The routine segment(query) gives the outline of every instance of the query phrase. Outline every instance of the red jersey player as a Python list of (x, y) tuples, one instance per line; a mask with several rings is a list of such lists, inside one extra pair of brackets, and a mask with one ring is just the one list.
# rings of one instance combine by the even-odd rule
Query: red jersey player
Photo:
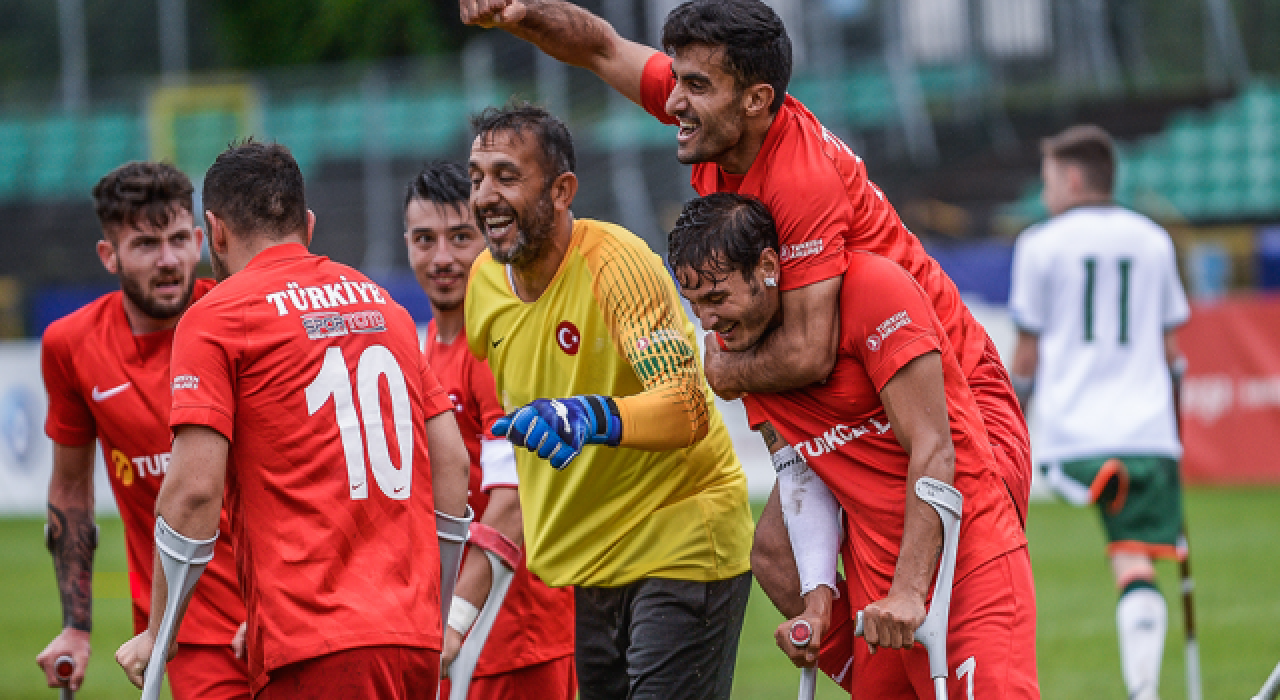
[[(413, 319), (360, 272), (307, 252), (315, 219), (306, 208), (302, 174), (287, 148), (248, 141), (222, 153), (207, 172), (203, 189), (214, 270), (221, 283), (188, 312), (175, 332), (170, 423), (175, 433), (169, 475), (157, 501), (157, 540), (176, 544), (179, 555), (215, 532), (225, 488), (240, 581), (248, 613), (248, 661), (254, 698), (430, 697), (436, 687), (442, 623), (440, 617), (441, 568), (433, 506), (454, 517), (465, 512), (466, 455), (447, 398), (420, 354)], [(155, 611), (190, 580), (177, 566), (174, 583), (155, 575), (150, 627), (117, 650), (117, 660), (139, 686), (161, 626), (182, 623)], [(167, 548), (166, 562), (182, 562)]]
[[(750, 420), (770, 442), (787, 441), (831, 490), (846, 515), (847, 534), (842, 553), (849, 586), (841, 610), (847, 627), (850, 611), (864, 610), (866, 645), (855, 645), (851, 668), (826, 669), (857, 697), (933, 698), (925, 650), (913, 647), (913, 632), (923, 621), (943, 532), (938, 516), (915, 495), (914, 481), (926, 476), (953, 484), (965, 496), (947, 634), (951, 697), (1037, 698), (1034, 589), (1026, 541), (1008, 492), (996, 471), (979, 410), (946, 333), (925, 292), (900, 265), (872, 253), (852, 253), (840, 295), (840, 338), (837, 364), (825, 383), (790, 392), (750, 395), (746, 401)], [(749, 347), (782, 320), (776, 280), (782, 268), (776, 231), (766, 208), (756, 200), (733, 194), (716, 194), (689, 202), (671, 234), (670, 257), (684, 294), (703, 323), (730, 351)], [(789, 644), (786, 623), (779, 630), (779, 643), (798, 662), (806, 657)]]
[[(868, 179), (866, 164), (786, 91), (791, 76), (791, 43), (778, 15), (760, 0), (693, 0), (677, 6), (667, 17), (662, 34), (663, 52), (622, 38), (607, 22), (572, 4), (558, 0), (459, 0), (463, 21), (500, 28), (529, 41), (556, 58), (593, 71), (615, 89), (665, 123), (677, 125), (677, 158), (692, 167), (692, 183), (697, 193), (736, 192), (760, 199), (775, 219), (780, 240), (782, 323), (747, 351), (725, 352), (708, 342), (705, 370), (709, 384), (724, 397), (799, 388), (827, 378), (837, 358), (839, 298), (848, 250), (872, 251), (900, 264), (924, 287), (951, 343), (977, 403), (999, 472), (1024, 521), (1031, 480), (1030, 439), (1008, 376), (992, 342), (964, 304), (955, 285), (904, 226), (882, 191)], [(783, 613), (791, 617), (803, 609), (799, 580), (783, 525), (776, 487), (759, 521), (752, 556), (755, 578)]]
[[(463, 304), (470, 267), (486, 246), (469, 203), (471, 185), (466, 169), (454, 163), (436, 162), (424, 169), (409, 185), (404, 208), (409, 261), (430, 302), (433, 314), (427, 330), (425, 354), (451, 401), (470, 459), (469, 502), (477, 520), (471, 525), (474, 546), (484, 538), (474, 534), (487, 529), (517, 546), (524, 540), (514, 451), (509, 440), (489, 438), (489, 428), (505, 413), (487, 363), (472, 355), (466, 342)], [(577, 691), (574, 668), (573, 597), (572, 588), (552, 589), (527, 570), (521, 556), (515, 574), (476, 666), (467, 697), (471, 700), (573, 700)], [(491, 590), (491, 565), (477, 545), (473, 547), (459, 578), (445, 635), (443, 666), (451, 664)]]
[[(93, 518), (94, 439), (99, 442), (124, 528), (135, 633), (145, 629), (150, 610), (155, 500), (170, 460), (169, 367), (174, 325), (189, 305), (207, 293), (213, 283), (194, 277), (204, 232), (194, 225), (191, 180), (169, 164), (135, 162), (126, 164), (105, 175), (92, 190), (103, 236), (96, 249), (106, 269), (120, 278), (121, 291), (113, 292), (49, 326), (42, 339), (42, 367), (50, 404), (45, 430), (54, 442), (54, 467), (49, 496), (49, 541), (62, 600), (64, 629), (37, 658), (51, 687), (62, 685), (54, 675), (54, 660), (66, 654), (76, 661), (69, 687), (78, 691), (85, 676), (89, 654), (92, 559), (97, 536)], [(176, 655), (171, 662), (171, 688), (175, 698), (249, 698), (247, 667), (233, 654), (231, 642), (245, 615), (238, 588), (228, 532), (216, 542), (219, 557), (195, 591)]]

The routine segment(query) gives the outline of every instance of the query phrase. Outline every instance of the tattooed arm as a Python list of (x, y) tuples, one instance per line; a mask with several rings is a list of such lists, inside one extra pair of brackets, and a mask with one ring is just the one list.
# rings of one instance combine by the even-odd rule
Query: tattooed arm
[(94, 499), (93, 486), (94, 445), (68, 446), (55, 443), (53, 472), (49, 492), (46, 542), (52, 555), (63, 614), (63, 630), (37, 658), (37, 662), (45, 671), (49, 687), (61, 686), (54, 673), (53, 664), (59, 656), (70, 655), (75, 663), (75, 670), (70, 681), (72, 690), (78, 690), (83, 681), (90, 652), (89, 635), (92, 624), (91, 612), (93, 559), (97, 541), (97, 530), (93, 514)]

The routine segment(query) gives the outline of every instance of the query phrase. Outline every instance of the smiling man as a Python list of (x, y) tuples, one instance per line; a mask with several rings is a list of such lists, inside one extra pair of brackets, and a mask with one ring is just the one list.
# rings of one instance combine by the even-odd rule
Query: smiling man
[[(927, 476), (954, 485), (964, 496), (947, 637), (948, 696), (956, 698), (1038, 698), (1035, 652), (1035, 598), (1026, 541), (1007, 490), (996, 471), (978, 410), (945, 332), (923, 290), (902, 268), (879, 255), (851, 253), (840, 296), (840, 339), (837, 364), (826, 382), (790, 392), (751, 395), (747, 415), (776, 453), (781, 439), (793, 446), (790, 459), (808, 463), (844, 509), (846, 536), (842, 554), (849, 585), (831, 620), (841, 638), (832, 639), (854, 653), (848, 666), (828, 670), (854, 697), (923, 700), (934, 697), (926, 651), (914, 646), (914, 631), (923, 622), (944, 533), (938, 515), (915, 494), (916, 480)], [(775, 280), (781, 267), (776, 228), (761, 202), (738, 195), (719, 193), (688, 202), (670, 236), (671, 262), (683, 293), (706, 329), (718, 329), (723, 343), (736, 352), (751, 346), (784, 320)], [(863, 611), (866, 644), (852, 644), (853, 613)], [(778, 642), (797, 663), (804, 656), (787, 641), (788, 623), (778, 628)], [(808, 554), (803, 532), (797, 553)]]
[[(155, 501), (170, 460), (169, 371), (174, 328), (187, 308), (211, 289), (212, 281), (195, 278), (204, 233), (193, 222), (193, 186), (184, 174), (168, 164), (136, 162), (123, 165), (103, 177), (92, 191), (103, 235), (96, 248), (105, 269), (119, 278), (121, 288), (49, 326), (42, 339), (42, 367), (50, 404), (45, 430), (54, 442), (54, 465), (48, 504), (48, 544), (53, 556), (63, 608), (63, 630), (37, 658), (51, 687), (59, 685), (52, 666), (58, 657), (68, 653), (77, 665), (68, 686), (79, 691), (88, 666), (93, 551), (96, 546), (93, 481), (94, 441), (99, 442), (124, 528), (135, 633), (145, 629), (150, 612)], [(178, 638), (179, 651), (169, 665), (174, 698), (249, 698), (247, 666), (232, 653), (232, 639), (245, 616), (223, 513), (215, 560), (190, 601), (189, 624)]]
[(728, 698), (751, 579), (748, 571), (751, 524), (744, 474), (699, 369), (694, 332), (662, 262), (638, 237), (613, 224), (574, 217), (570, 210), (578, 185), (572, 141), (563, 123), (533, 105), (487, 110), (477, 118), (470, 159), (471, 202), (490, 248), (474, 263), (466, 303), (467, 338), (473, 353), (489, 361), (504, 408), (512, 413), (493, 428), (522, 449), (516, 451), (528, 568), (551, 586), (574, 586), (576, 609), (576, 660), (581, 698)]
[[(488, 364), (472, 355), (466, 343), (464, 301), (471, 266), (486, 246), (469, 203), (470, 185), (466, 168), (448, 161), (428, 164), (408, 186), (404, 212), (409, 263), (428, 297), (434, 318), (428, 324), (424, 354), (450, 399), (471, 463), (468, 501), (477, 519), (471, 524), (471, 550), (460, 573), (445, 632), (442, 666), (448, 670), (490, 595), (493, 573), (485, 551), (493, 551), (514, 564), (512, 581), (489, 633), (466, 692), (468, 700), (573, 700), (577, 691), (573, 662), (573, 591), (550, 588), (529, 571), (522, 556), (523, 530), (514, 451), (510, 441), (489, 435), (489, 429), (504, 413)], [(450, 697), (453, 680), (443, 680), (441, 697)]]

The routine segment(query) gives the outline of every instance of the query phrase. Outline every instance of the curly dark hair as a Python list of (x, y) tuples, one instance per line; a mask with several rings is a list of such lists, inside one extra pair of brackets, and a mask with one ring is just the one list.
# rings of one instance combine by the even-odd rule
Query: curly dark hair
[(96, 213), (105, 235), (113, 238), (120, 228), (135, 228), (144, 222), (157, 229), (162, 229), (170, 225), (176, 207), (193, 214), (193, 184), (186, 175), (170, 164), (157, 162), (130, 162), (116, 168), (100, 179), (92, 190)]
[(739, 272), (748, 280), (765, 249), (779, 250), (779, 244), (775, 223), (765, 206), (756, 199), (734, 193), (713, 193), (689, 201), (684, 206), (669, 236), (669, 265), (678, 272), (682, 267), (691, 270), (700, 282), (718, 283), (734, 272)]

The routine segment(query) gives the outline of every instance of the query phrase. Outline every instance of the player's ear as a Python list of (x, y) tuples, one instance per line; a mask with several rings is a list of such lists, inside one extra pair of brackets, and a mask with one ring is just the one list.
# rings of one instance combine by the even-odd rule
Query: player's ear
[(118, 257), (114, 244), (107, 240), (103, 239), (98, 241), (96, 247), (96, 251), (104, 268), (111, 274), (118, 274)]
[(305, 236), (305, 245), (309, 248), (313, 237), (316, 218), (312, 210), (308, 209), (307, 212), (307, 222)]
[[(777, 251), (772, 248), (765, 248), (761, 253), (756, 269), (759, 277), (763, 278), (766, 286), (777, 286), (778, 280), (780, 279), (781, 269), (780, 259)], [(773, 281), (771, 285), (769, 279)]]
[(209, 246), (211, 250), (220, 254), (226, 254), (228, 246), (228, 232), (223, 221), (218, 218), (213, 212), (206, 210), (205, 217), (209, 224)]
[(767, 115), (775, 97), (774, 87), (766, 83), (757, 83), (743, 90), (742, 97), (742, 107), (748, 117), (755, 117)]
[(556, 177), (553, 181), (550, 190), (552, 202), (556, 211), (568, 211), (576, 195), (578, 187), (577, 175), (572, 172), (565, 172)]

